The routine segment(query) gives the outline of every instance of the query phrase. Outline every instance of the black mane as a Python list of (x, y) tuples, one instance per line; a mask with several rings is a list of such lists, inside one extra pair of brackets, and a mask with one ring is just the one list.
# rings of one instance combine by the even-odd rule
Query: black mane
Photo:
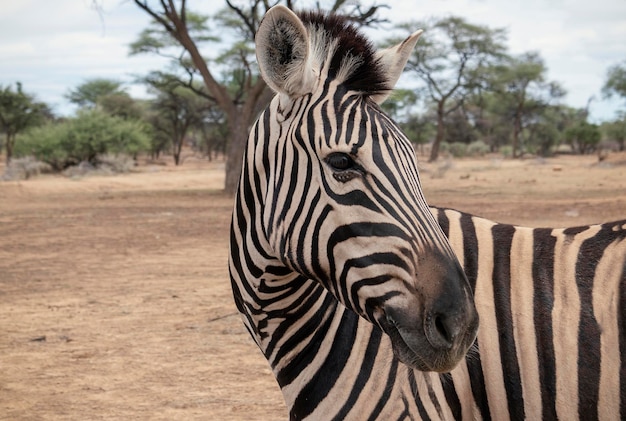
[(329, 68), (328, 74), (331, 79), (335, 78), (340, 69), (344, 57), (348, 55), (358, 57), (360, 61), (343, 83), (348, 90), (352, 90), (366, 94), (378, 94), (391, 89), (380, 64), (376, 59), (375, 55), (376, 49), (370, 40), (365, 37), (347, 17), (335, 14), (327, 14), (317, 11), (305, 11), (297, 13), (305, 26), (310, 25), (329, 34), (331, 39), (338, 40)]

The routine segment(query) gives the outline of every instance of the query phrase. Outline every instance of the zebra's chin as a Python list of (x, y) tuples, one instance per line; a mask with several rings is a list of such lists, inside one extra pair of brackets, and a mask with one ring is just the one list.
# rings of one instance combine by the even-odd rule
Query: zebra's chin
[(462, 342), (468, 342), (466, 347), (464, 343), (446, 350), (440, 349), (436, 349), (429, 341), (424, 331), (417, 329), (409, 329), (402, 327), (388, 314), (387, 314), (377, 321), (386, 335), (388, 335), (391, 340), (393, 352), (396, 358), (401, 362), (409, 367), (421, 371), (432, 372), (448, 372), (455, 368), (458, 363), (463, 359), (473, 340)]

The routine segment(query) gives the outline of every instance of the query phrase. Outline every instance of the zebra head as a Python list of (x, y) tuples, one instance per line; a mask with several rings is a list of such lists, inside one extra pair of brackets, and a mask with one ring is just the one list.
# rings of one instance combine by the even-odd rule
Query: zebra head
[(258, 62), (263, 78), (277, 94), (253, 130), (249, 154), (255, 168), (248, 177), (256, 179), (254, 196), (259, 196), (263, 234), (272, 253), (289, 269), (322, 285), (344, 305), (383, 330), (390, 337), (395, 356), (411, 367), (429, 371), (448, 371), (465, 355), (475, 337), (478, 321), (469, 284), (446, 238), (430, 212), (422, 194), (413, 146), (399, 128), (379, 107), (396, 83), (420, 34), (416, 32), (399, 45), (378, 52), (344, 17), (308, 12), (297, 15), (285, 7), (277, 6), (266, 13), (256, 37)]

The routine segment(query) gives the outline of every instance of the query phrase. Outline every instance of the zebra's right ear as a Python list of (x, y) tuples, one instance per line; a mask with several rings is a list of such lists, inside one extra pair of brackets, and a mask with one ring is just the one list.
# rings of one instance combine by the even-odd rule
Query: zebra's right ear
[(278, 5), (271, 8), (263, 18), (255, 37), (257, 58), (262, 76), (266, 82), (274, 91), (285, 94), (291, 97), (297, 97), (311, 92), (315, 81), (313, 69), (309, 62), (309, 35), (299, 17), (286, 7)]
[[(390, 88), (394, 87), (402, 73), (415, 46), (423, 31), (419, 30), (412, 34), (402, 42), (394, 46), (381, 50), (377, 51), (376, 56), (387, 78)], [(371, 97), (379, 104), (383, 103), (387, 98), (391, 92), (391, 90)]]

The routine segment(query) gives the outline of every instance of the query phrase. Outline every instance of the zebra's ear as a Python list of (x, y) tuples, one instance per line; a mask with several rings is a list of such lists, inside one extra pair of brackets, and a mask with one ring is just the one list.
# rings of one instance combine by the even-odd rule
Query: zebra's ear
[[(394, 87), (402, 73), (411, 54), (419, 38), (424, 30), (418, 30), (412, 34), (402, 42), (396, 45), (376, 52), (376, 57), (387, 77), (390, 88)], [(379, 105), (387, 99), (391, 92), (390, 91), (376, 95), (371, 96)]]
[(286, 7), (281, 5), (273, 6), (266, 14), (260, 25), (255, 38), (257, 59), (262, 76), (266, 82), (274, 91), (285, 94), (291, 97), (296, 97), (311, 92), (315, 80), (313, 70), (309, 62), (309, 35), (299, 17)]

